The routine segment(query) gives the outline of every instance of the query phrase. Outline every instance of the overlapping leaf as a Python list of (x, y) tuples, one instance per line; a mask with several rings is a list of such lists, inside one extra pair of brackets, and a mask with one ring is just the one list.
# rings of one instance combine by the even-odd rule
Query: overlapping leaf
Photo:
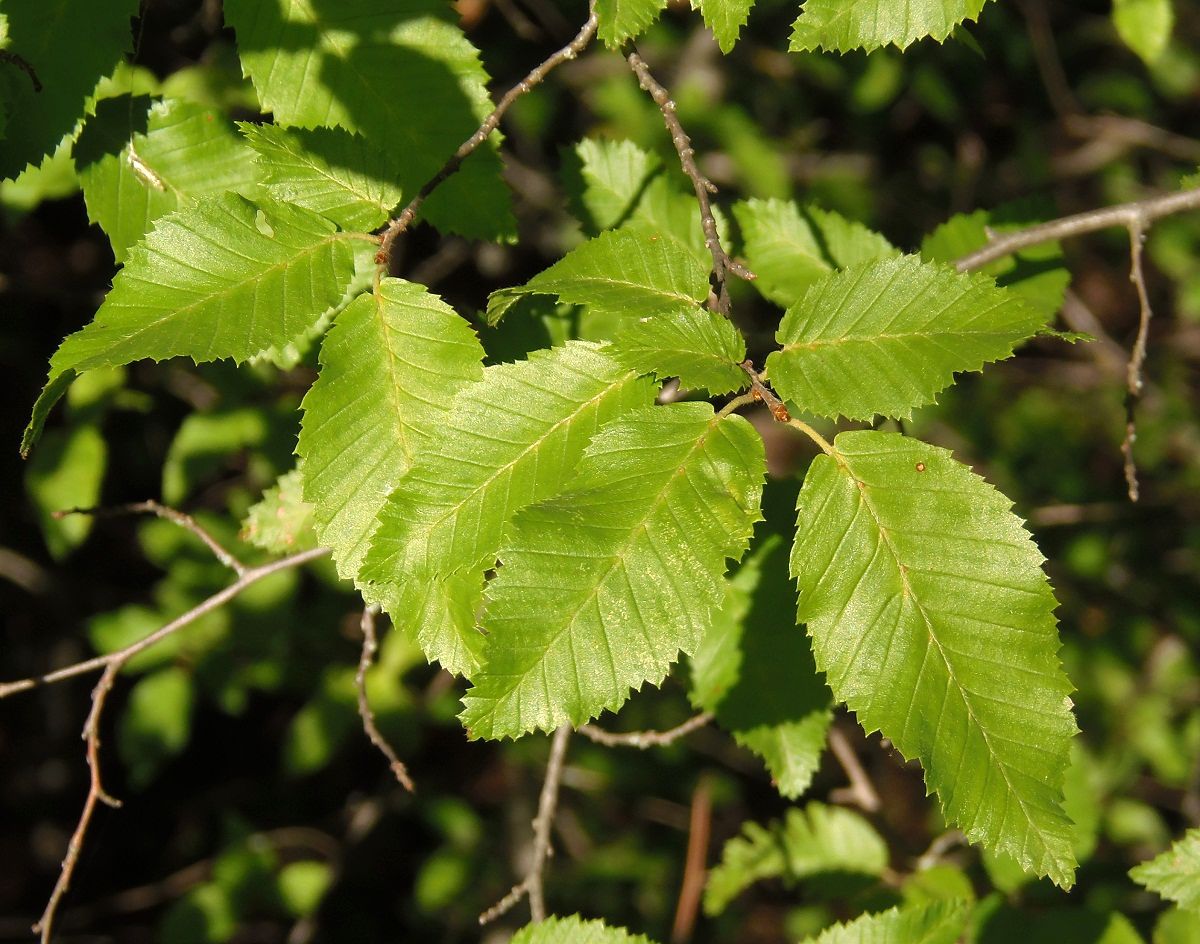
[(1193, 828), (1188, 831), (1165, 852), (1153, 859), (1135, 866), (1129, 873), (1132, 879), (1165, 898), (1175, 902), (1182, 908), (1200, 915), (1200, 828)]
[(809, 287), (834, 270), (899, 255), (899, 251), (883, 236), (834, 212), (811, 206), (800, 207), (794, 201), (753, 199), (736, 204), (733, 211), (743, 236), (745, 257), (750, 268), (757, 277), (753, 285), (768, 299), (787, 308), (799, 302)]
[(293, 469), (280, 477), (247, 512), (240, 535), (241, 539), (270, 552), (278, 554), (288, 554), (316, 547), (319, 543), (313, 527), (314, 507), (303, 499), (303, 481), (299, 469)]
[(161, 359), (186, 355), (198, 362), (229, 358), (241, 361), (273, 346), (281, 346), (303, 333), (341, 295), (355, 268), (350, 242), (332, 223), (303, 209), (266, 200), (256, 205), (235, 194), (224, 194), (162, 218), (144, 242), (135, 247), (92, 323), (66, 339), (51, 360), (49, 381), (38, 400), (21, 447), (26, 453), (36, 440), (48, 411), (79, 372), (102, 366), (114, 366), (145, 358)]
[(608, 927), (600, 920), (584, 920), (577, 916), (551, 917), (523, 928), (512, 937), (511, 944), (654, 944), (649, 939), (641, 935), (634, 935), (620, 928)]
[(838, 435), (833, 454), (815, 459), (800, 495), (792, 568), (800, 593), (799, 619), (807, 623), (817, 661), (836, 697), (853, 709), (867, 730), (881, 730), (906, 757), (919, 759), (948, 819), (960, 825), (971, 840), (1013, 855), (1023, 866), (1068, 888), (1073, 881), (1072, 825), (1062, 809), (1063, 773), (1075, 728), (1067, 679), (1058, 662), (1054, 598), (1040, 565), (1042, 558), (1005, 498), (943, 450), (894, 434), (859, 430)]
[(902, 49), (927, 36), (940, 42), (947, 38), (960, 23), (977, 18), (988, 0), (805, 0), (800, 16), (795, 23), (790, 44), (791, 52), (822, 49), (844, 53), (860, 47), (868, 52), (891, 43)]
[(339, 129), (285, 129), (273, 124), (256, 125), (243, 123), (241, 128), (249, 144), (258, 154), (257, 163), (263, 174), (263, 185), (274, 197), (313, 210), (349, 230), (371, 230), (381, 225), (401, 200), (401, 190), (394, 182), (394, 173), (385, 154), (361, 136)]
[(575, 152), (578, 162), (579, 178), (575, 180), (580, 213), (593, 235), (629, 220), (649, 183), (662, 168), (661, 160), (630, 141), (611, 141), (586, 137), (576, 145)]
[(684, 388), (703, 388), (716, 396), (745, 388), (748, 384), (746, 372), (739, 366), (746, 356), (745, 342), (738, 330), (726, 319), (706, 309), (694, 308), (673, 313), (642, 318), (621, 331), (612, 343), (611, 349), (614, 357), (628, 367), (642, 373), (653, 373), (661, 379), (677, 377)]
[[(477, 52), (450, 18), (450, 9), (440, 0), (361, 0), (352, 4), (315, 0), (298, 0), (284, 4), (254, 0), (228, 0), (224, 7), (227, 20), (236, 30), (240, 58), (264, 105), (281, 125), (301, 127), (340, 127), (357, 133), (392, 157), (390, 168), (402, 192), (413, 194), (474, 131), (492, 107), (486, 88), (487, 77)], [(442, 228), (473, 237), (508, 238), (515, 233), (508, 192), (499, 178), (499, 161), (494, 146), (481, 147), (424, 205), (422, 216)]]
[(960, 939), (966, 925), (969, 911), (966, 903), (958, 899), (895, 907), (883, 912), (866, 914), (848, 923), (834, 925), (815, 937), (806, 938), (801, 944), (953, 944)]
[(596, 11), (599, 23), (598, 36), (611, 48), (619, 48), (624, 42), (637, 36), (656, 20), (667, 5), (668, 0), (596, 0)]
[(733, 49), (742, 27), (746, 23), (755, 0), (692, 0), (692, 6), (700, 9), (705, 23), (712, 31), (724, 53), (728, 53)]
[(765, 466), (761, 440), (742, 417), (716, 415), (706, 403), (685, 403), (637, 410), (603, 427), (589, 446), (568, 491), (517, 514), (500, 549), (500, 573), (488, 586), (483, 624), (488, 636), (487, 660), (464, 699), (463, 721), (473, 737), (515, 737), (533, 729), (550, 730), (563, 723), (579, 724), (623, 703), (633, 688), (660, 682), (681, 650), (691, 654), (711, 625), (713, 611), (723, 599), (726, 559), (742, 556), (757, 518)]
[(985, 363), (1010, 356), (1016, 344), (1038, 332), (1046, 319), (1014, 292), (998, 288), (988, 276), (960, 274), (945, 266), (923, 263), (911, 256), (870, 263), (832, 274), (810, 288), (802, 301), (787, 311), (776, 336), (784, 348), (771, 354), (766, 363), (772, 382), (780, 395), (803, 409), (823, 415), (867, 419), (876, 414), (906, 418), (914, 408), (934, 401), (938, 393), (952, 382), (954, 372), (979, 370)]
[(339, 315), (322, 346), (320, 376), (303, 401), (304, 416), (297, 451), (303, 459), (304, 497), (315, 506), (316, 529), (321, 542), (331, 548), (341, 576), (353, 579), (366, 555), (376, 520), (387, 499), (415, 458), (438, 436), (450, 400), (458, 390), (483, 376), (483, 350), (469, 325), (446, 304), (417, 284), (386, 278), (374, 293), (360, 296)]

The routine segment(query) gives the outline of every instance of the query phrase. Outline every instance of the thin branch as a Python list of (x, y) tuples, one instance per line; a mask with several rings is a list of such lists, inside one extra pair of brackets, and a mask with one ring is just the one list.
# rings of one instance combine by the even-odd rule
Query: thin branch
[(246, 573), (246, 566), (222, 545), (191, 516), (153, 500), (108, 507), (74, 508), (53, 512), (53, 518), (60, 519), (72, 515), (87, 515), (98, 518), (142, 514), (152, 514), (162, 519), (167, 520), (190, 532), (200, 539), (223, 565), (231, 569), (240, 577)]
[(764, 382), (761, 375), (756, 371), (753, 362), (749, 359), (745, 359), (740, 366), (749, 376), (751, 380), (751, 394), (755, 400), (763, 401), (777, 422), (789, 423), (791, 419), (790, 415), (784, 403)]
[(705, 883), (706, 867), (711, 831), (712, 809), (712, 789), (710, 779), (703, 775), (693, 792), (690, 811), (688, 844), (686, 853), (684, 873), (674, 919), (671, 940), (673, 944), (684, 944), (691, 939)]
[(1129, 230), (1131, 264), (1130, 279), (1135, 286), (1139, 302), (1139, 328), (1128, 362), (1126, 378), (1127, 389), (1126, 400), (1126, 432), (1121, 448), (1124, 459), (1124, 471), (1130, 502), (1137, 502), (1139, 497), (1139, 487), (1136, 463), (1133, 454), (1133, 446), (1136, 439), (1136, 411), (1144, 386), (1142, 371), (1147, 351), (1148, 333), (1152, 312), (1143, 270), (1143, 253), (1145, 234), (1142, 220), (1130, 221)]
[(361, 653), (355, 678), (357, 693), (358, 709), (365, 733), (371, 742), (388, 760), (391, 771), (399, 783), (410, 792), (415, 792), (415, 787), (404, 764), (378, 729), (373, 711), (369, 703), (366, 685), (366, 675), (373, 661), (378, 648), (376, 629), (376, 618), (381, 609), (376, 605), (369, 605), (364, 608), (360, 624), (363, 640)]
[(531, 920), (538, 923), (546, 918), (543, 882), (545, 864), (551, 853), (551, 831), (560, 792), (566, 749), (572, 732), (569, 725), (562, 725), (553, 736), (546, 774), (539, 800), (538, 812), (533, 822), (534, 839), (530, 862), (525, 877), (498, 902), (479, 916), (479, 924), (485, 925), (497, 919), (528, 895), (530, 904)]
[(382, 236), (375, 262), (386, 269), (390, 262), (394, 241), (411, 226), (424, 202), (442, 183), (458, 171), (465, 159), (481, 146), (497, 127), (511, 105), (542, 82), (550, 72), (563, 63), (575, 59), (590, 43), (597, 30), (598, 21), (593, 2), (587, 19), (575, 38), (530, 71), (526, 77), (504, 95), (472, 136), (464, 142), (429, 181), (425, 183), (397, 217), (390, 221)]
[(1093, 210), (1054, 220), (998, 237), (980, 249), (958, 260), (956, 266), (960, 272), (972, 271), (1020, 250), (1048, 242), (1119, 226), (1127, 229), (1135, 225), (1145, 229), (1155, 220), (1177, 213), (1200, 209), (1200, 187), (1147, 199)]
[(0, 62), (10, 63), (25, 73), (31, 82), (34, 92), (40, 93), (43, 88), (42, 84), (35, 70), (31, 64), (20, 55), (8, 50), (0, 50)]
[(660, 111), (683, 170), (692, 183), (700, 210), (700, 216), (706, 247), (712, 256), (710, 308), (727, 318), (731, 312), (726, 279), (731, 274), (751, 281), (755, 275), (731, 258), (722, 247), (711, 203), (711, 196), (717, 192), (716, 186), (702, 173), (697, 165), (690, 138), (677, 117), (675, 104), (666, 88), (657, 81), (636, 49), (631, 44), (627, 47), (626, 58), (642, 89), (648, 92)]
[(846, 790), (845, 795), (848, 800), (868, 812), (874, 813), (880, 809), (882, 804), (878, 795), (852, 747), (840, 729), (834, 727), (829, 730), (828, 744), (849, 779), (850, 785)]
[(578, 729), (578, 733), (599, 744), (611, 747), (628, 747), (643, 749), (668, 745), (692, 732), (705, 726), (713, 720), (713, 715), (707, 711), (696, 715), (677, 726), (664, 731), (647, 731), (624, 733), (609, 732), (588, 723)]
[(107, 670), (111, 664), (122, 665), (131, 658), (225, 604), (253, 584), (277, 572), (299, 566), (328, 554), (328, 548), (316, 548), (249, 569), (234, 583), (211, 596), (181, 616), (143, 638), (116, 652), (98, 656), (37, 676), (0, 684), (0, 699), (46, 684), (54, 683), (101, 669)]

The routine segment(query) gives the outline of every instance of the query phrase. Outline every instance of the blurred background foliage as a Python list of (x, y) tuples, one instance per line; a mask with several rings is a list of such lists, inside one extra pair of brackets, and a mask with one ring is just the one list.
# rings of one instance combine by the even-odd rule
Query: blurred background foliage
[[(1082, 871), (1069, 897), (955, 841), (924, 794), (919, 772), (841, 715), (836, 720), (884, 802), (873, 814), (783, 800), (753, 756), (710, 727), (669, 748), (637, 752), (572, 741), (548, 883), (552, 911), (577, 911), (668, 940), (682, 881), (691, 807), (710, 801), (710, 865), (745, 823), (756, 875), (729, 876), (688, 935), (691, 941), (779, 942), (890, 903), (965, 896), (979, 900), (971, 933), (978, 942), (1200, 942), (1200, 920), (1134, 885), (1126, 872), (1200, 819), (1200, 217), (1158, 222), (1146, 247), (1155, 314), (1137, 444), (1143, 501), (1127, 502), (1122, 467), (1124, 360), (1138, 323), (1125, 234), (1118, 229), (1061, 246), (1070, 281), (1058, 325), (1094, 336), (1086, 345), (1041, 338), (1012, 360), (961, 381), (910, 425), (915, 435), (951, 448), (1012, 498), (1048, 558), (1082, 731), (1068, 789)], [(387, 632), (368, 685), (381, 727), (418, 781), (415, 796), (400, 790), (360, 730), (352, 681), (359, 648), (357, 599), (326, 564), (277, 574), (129, 665), (105, 731), (106, 782), (126, 808), (101, 812), (60, 921), (63, 942), (501, 941), (522, 920), (518, 912), (481, 932), (475, 917), (509, 888), (524, 856), (547, 749), (545, 737), (500, 744), (468, 743), (456, 719), (458, 682), (425, 664), (412, 641)], [(737, 250), (733, 198), (793, 199), (841, 212), (913, 252), (950, 216), (985, 208), (989, 225), (1048, 218), (1175, 188), (1200, 165), (1200, 4), (1176, 0), (1170, 41), (1104, 0), (1012, 0), (988, 5), (979, 23), (945, 44), (839, 57), (784, 52), (796, 0), (759, 0), (740, 44), (724, 57), (684, 3), (674, 3), (640, 47), (668, 83), (707, 174), (717, 183)], [(70, 148), (0, 187), (2, 404), (0, 584), (5, 678), (32, 674), (129, 643), (228, 584), (230, 573), (189, 535), (159, 519), (51, 517), (60, 508), (159, 498), (188, 511), (250, 562), (305, 543), (304, 530), (275, 512), (295, 499), (285, 478), (269, 504), (251, 509), (292, 465), (300, 399), (314, 376), (315, 349), (246, 367), (169, 362), (87, 373), (30, 463), (17, 459), (17, 440), (57, 342), (91, 318), (116, 269), (107, 238), (89, 222)], [(616, 55), (597, 51), (566, 67), (511, 111), (503, 143), (521, 231), (516, 245), (475, 244), (418, 227), (403, 246), (402, 270), (474, 319), (493, 360), (589, 330), (568, 312), (530, 307), (492, 331), (477, 317), (490, 291), (528, 279), (588, 231), (576, 143), (585, 136), (631, 141), (657, 158), (675, 187), (676, 163), (658, 113)], [(51, 887), (87, 781), (78, 735), (91, 683), (85, 678), (11, 699), (0, 706), (0, 940), (22, 940)], [(137, 53), (110, 82), (114, 91), (174, 96), (246, 121), (260, 116), (217, 2), (147, 0), (136, 27)], [(584, 4), (546, 0), (458, 0), (463, 25), (501, 89), (573, 34)], [(766, 497), (775, 527), (785, 527), (810, 447), (764, 421), (773, 476)], [(638, 694), (610, 728), (666, 728), (690, 715), (685, 671), (659, 690)], [(833, 814), (871, 850), (851, 863), (794, 856), (795, 838)], [(780, 310), (740, 283), (734, 307), (757, 359), (767, 350)], [(828, 755), (803, 803), (844, 800), (845, 772)]]

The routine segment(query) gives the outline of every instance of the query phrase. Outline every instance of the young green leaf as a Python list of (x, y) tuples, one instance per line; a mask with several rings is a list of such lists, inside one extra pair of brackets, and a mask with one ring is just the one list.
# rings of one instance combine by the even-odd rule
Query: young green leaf
[(667, 6), (668, 0), (596, 0), (595, 6), (599, 22), (598, 35), (605, 44), (614, 49), (618, 48), (628, 40), (636, 37), (658, 18), (662, 11)]
[(746, 357), (745, 342), (738, 330), (726, 319), (706, 309), (695, 308), (672, 313), (641, 318), (621, 331), (613, 341), (610, 350), (614, 357), (624, 365), (641, 373), (654, 373), (660, 380), (676, 376), (685, 389), (703, 388), (716, 396), (743, 389), (748, 385), (747, 375), (739, 365)]
[(1153, 859), (1136, 866), (1128, 872), (1132, 879), (1159, 895), (1176, 903), (1183, 909), (1200, 915), (1200, 829), (1194, 828), (1189, 830), (1166, 851)]
[[(264, 106), (279, 124), (304, 128), (339, 127), (357, 133), (392, 157), (390, 169), (403, 193), (415, 193), (492, 110), (478, 53), (450, 18), (451, 10), (439, 0), (366, 0), (356, 3), (262, 3), (255, 0), (227, 0), (224, 6), (227, 22), (235, 29), (242, 63)], [(494, 144), (480, 148), (425, 204), (421, 215), (439, 227), (474, 238), (511, 238), (515, 233), (509, 195), (499, 176), (500, 164)]]
[(890, 43), (902, 49), (927, 36), (941, 43), (963, 22), (976, 19), (989, 0), (806, 0), (794, 27), (789, 49), (794, 52), (821, 49), (845, 53), (860, 47), (869, 52)]
[(318, 128), (309, 130), (282, 128), (276, 125), (241, 123), (239, 127), (258, 156), (256, 162), (263, 175), (263, 185), (275, 198), (307, 208), (326, 217), (345, 229), (368, 231), (381, 225), (401, 200), (401, 190), (394, 182), (394, 172), (385, 154), (361, 136), (339, 129)]
[(766, 367), (778, 393), (801, 408), (822, 415), (866, 420), (876, 414), (908, 418), (913, 408), (935, 401), (937, 394), (952, 382), (954, 372), (980, 370), (985, 363), (1011, 356), (1015, 345), (1038, 332), (1046, 319), (1014, 292), (998, 288), (988, 276), (956, 273), (953, 269), (908, 256), (871, 263), (833, 274), (812, 286), (801, 302), (787, 311), (776, 337), (784, 347), (768, 357)]
[(662, 170), (661, 160), (630, 141), (609, 141), (586, 137), (575, 146), (579, 177), (570, 179), (575, 185), (575, 198), (579, 204), (576, 208), (592, 235), (613, 228), (630, 219), (649, 182)]
[(320, 374), (303, 401), (304, 417), (296, 451), (303, 459), (304, 497), (315, 506), (315, 524), (320, 541), (331, 548), (341, 577), (354, 579), (367, 552), (377, 517), (389, 495), (429, 441), (437, 437), (451, 399), (460, 388), (483, 377), (483, 350), (470, 326), (441, 300), (416, 284), (385, 278), (374, 293), (360, 296), (338, 316), (322, 345)]
[(710, 872), (704, 895), (704, 908), (707, 915), (719, 914), (744, 890), (756, 882), (778, 877), (789, 884), (818, 875), (834, 873), (879, 877), (889, 865), (887, 844), (866, 819), (851, 810), (811, 803), (804, 808), (790, 808), (783, 821), (776, 821), (765, 827), (753, 822), (744, 824), (742, 835), (729, 840), (724, 846), (721, 863)]
[(800, 301), (809, 287), (834, 270), (900, 255), (899, 251), (883, 236), (834, 212), (811, 206), (801, 207), (793, 201), (752, 199), (735, 204), (733, 211), (742, 233), (747, 264), (757, 277), (754, 284), (764, 297), (786, 308)]
[(708, 270), (689, 250), (672, 238), (642, 225), (605, 232), (579, 246), (523, 286), (502, 290), (489, 298), (488, 321), (494, 325), (518, 296), (524, 294), (550, 294), (569, 304), (584, 304), (597, 311), (645, 316), (691, 309), (709, 296)]
[(1120, 39), (1148, 65), (1152, 66), (1159, 60), (1169, 44), (1175, 20), (1173, 0), (1114, 0), (1112, 14), (1113, 22)]
[(834, 925), (815, 937), (806, 938), (801, 944), (954, 944), (963, 933), (969, 916), (968, 904), (960, 899), (896, 907), (882, 912), (865, 914), (850, 922)]
[(273, 346), (281, 346), (301, 334), (337, 300), (355, 268), (350, 240), (325, 219), (300, 208), (268, 201), (256, 205), (233, 193), (200, 202), (161, 219), (143, 243), (135, 247), (91, 324), (67, 338), (51, 360), (49, 379), (35, 406), (21, 446), (26, 454), (39, 435), (47, 413), (78, 373), (101, 366), (114, 366), (145, 358), (158, 360), (186, 355), (199, 362), (230, 358), (241, 361)]
[(313, 527), (313, 506), (303, 500), (303, 480), (299, 469), (292, 469), (280, 477), (275, 484), (264, 492), (261, 499), (248, 510), (240, 534), (241, 539), (272, 553), (289, 554), (317, 547), (319, 543)]
[(881, 730), (906, 757), (919, 759), (948, 819), (960, 825), (970, 840), (1011, 854), (1024, 866), (1066, 888), (1073, 884), (1072, 826), (1062, 809), (1064, 772), (1075, 727), (1069, 695), (1072, 688), (1059, 663), (1054, 597), (1040, 566), (1043, 559), (1006, 498), (943, 450), (899, 435), (866, 430), (841, 433), (831, 454), (814, 459), (799, 497), (797, 534), (791, 564), (800, 591), (799, 620), (808, 624), (818, 668), (825, 673), (835, 696), (854, 710), (867, 730)]
[(641, 935), (634, 935), (620, 928), (609, 927), (599, 920), (585, 920), (575, 915), (567, 917), (551, 917), (523, 928), (514, 935), (509, 944), (654, 944), (649, 939)]
[(251, 197), (258, 185), (249, 149), (239, 140), (229, 122), (218, 112), (187, 102), (123, 96), (98, 102), (94, 115), (87, 119), (72, 151), (81, 181), (89, 218), (100, 226), (109, 237), (117, 262), (126, 261), (130, 247), (140, 240), (157, 219), (204, 196), (232, 191)]
[(706, 24), (715, 36), (723, 53), (731, 52), (738, 38), (741, 29), (748, 20), (750, 10), (756, 0), (692, 0), (692, 8), (699, 8)]
[(723, 597), (726, 558), (738, 559), (747, 547), (759, 506), (765, 463), (761, 440), (746, 420), (734, 415), (722, 417), (702, 402), (636, 409), (602, 428), (584, 454), (568, 492), (518, 513), (499, 552), (502, 566), (487, 590), (483, 626), (488, 635), (486, 662), (464, 699), (463, 722), (474, 738), (516, 737), (533, 729), (550, 730), (564, 723), (580, 724), (623, 703), (643, 682), (659, 683), (681, 650), (690, 655), (704, 636)]

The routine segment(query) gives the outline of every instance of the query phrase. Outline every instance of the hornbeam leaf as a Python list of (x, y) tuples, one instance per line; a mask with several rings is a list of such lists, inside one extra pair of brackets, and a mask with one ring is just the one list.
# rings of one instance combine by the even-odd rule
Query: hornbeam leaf
[(92, 323), (66, 339), (51, 360), (48, 383), (36, 403), (21, 445), (26, 454), (38, 437), (49, 410), (79, 373), (101, 366), (115, 366), (146, 358), (157, 360), (186, 355), (198, 362), (229, 358), (239, 361), (297, 338), (335, 302), (354, 273), (354, 256), (349, 238), (327, 220), (299, 208), (264, 200), (258, 206), (235, 194), (224, 194), (162, 218), (143, 243), (136, 245)]
[(1059, 664), (1054, 597), (1040, 565), (1043, 559), (1006, 498), (943, 450), (896, 434), (865, 430), (839, 434), (831, 455), (817, 456), (810, 468), (798, 500), (798, 527), (790, 565), (800, 591), (798, 620), (807, 623), (817, 661), (836, 697), (854, 710), (867, 730), (881, 730), (906, 757), (919, 759), (948, 819), (962, 827), (970, 840), (1012, 855), (1025, 867), (1067, 889), (1073, 882), (1072, 824), (1062, 809), (1064, 771), (1075, 726), (1069, 694), (1072, 688)]
[(668, 314), (643, 318), (621, 331), (611, 344), (611, 352), (619, 362), (642, 373), (653, 373), (661, 379), (677, 377), (684, 388), (703, 388), (717, 396), (747, 387), (747, 375), (739, 365), (746, 357), (745, 341), (738, 331), (727, 319), (706, 309), (690, 309)]
[(321, 542), (331, 548), (340, 576), (354, 580), (369, 546), (369, 539), (385, 501), (430, 438), (436, 437), (453, 394), (483, 376), (483, 349), (469, 325), (446, 304), (417, 284), (386, 278), (374, 293), (359, 296), (337, 318), (322, 345), (320, 375), (303, 400), (304, 417), (296, 451), (303, 459), (304, 495), (315, 507), (315, 525)]
[(599, 920), (584, 920), (577, 916), (551, 917), (523, 928), (514, 935), (509, 944), (655, 944), (646, 937), (632, 934), (620, 928), (609, 927)]
[(464, 699), (462, 718), (472, 737), (496, 738), (584, 722), (625, 702), (632, 688), (660, 683), (681, 650), (690, 655), (704, 636), (723, 597), (726, 560), (744, 554), (758, 513), (765, 468), (762, 441), (744, 418), (715, 414), (707, 403), (682, 403), (636, 410), (602, 428), (584, 454), (569, 491), (517, 514), (499, 551), (502, 565), (485, 593), (486, 662)]
[(668, 0), (596, 0), (596, 12), (599, 20), (598, 35), (610, 48), (618, 48), (628, 40), (636, 37), (658, 18), (662, 11), (667, 6)]
[(708, 271), (691, 251), (671, 237), (644, 226), (634, 226), (605, 232), (579, 246), (523, 286), (501, 290), (489, 298), (488, 321), (494, 324), (518, 296), (524, 294), (550, 294), (569, 304), (583, 304), (595, 311), (646, 316), (692, 309), (709, 294)]
[(767, 357), (767, 370), (778, 393), (801, 408), (821, 415), (868, 419), (876, 414), (907, 418), (914, 407), (933, 402), (958, 371), (977, 371), (987, 362), (1010, 357), (1016, 344), (1038, 332), (1046, 319), (1017, 293), (998, 288), (988, 276), (960, 274), (947, 266), (925, 263), (912, 256), (878, 261), (833, 274), (810, 287), (802, 301), (787, 311), (776, 336), (783, 348)]
[(241, 123), (240, 127), (252, 148), (258, 153), (257, 164), (264, 174), (263, 186), (276, 198), (310, 209), (332, 220), (345, 229), (366, 231), (380, 226), (401, 199), (401, 189), (395, 185), (386, 155), (361, 136), (339, 129), (285, 129), (278, 126)]
[(585, 220), (591, 235), (613, 228), (630, 219), (650, 181), (662, 170), (662, 163), (657, 157), (626, 140), (615, 141), (585, 138), (575, 146), (579, 178), (568, 178), (568, 186), (572, 185), (572, 195), (577, 204), (578, 215)]
[(976, 19), (989, 0), (806, 0), (794, 27), (789, 49), (794, 52), (821, 49), (845, 53), (860, 47), (869, 52), (888, 44), (895, 44), (900, 50), (927, 36), (941, 43), (963, 22)]
[(734, 47), (741, 29), (748, 19), (750, 10), (756, 0), (692, 0), (692, 8), (699, 8), (706, 24), (715, 36), (723, 53), (728, 54)]
[(1141, 863), (1130, 870), (1129, 875), (1135, 881), (1165, 898), (1175, 902), (1183, 909), (1200, 914), (1200, 828), (1193, 828), (1187, 832), (1166, 851), (1150, 861)]
[(267, 551), (278, 554), (288, 554), (316, 547), (320, 544), (313, 529), (313, 506), (303, 500), (303, 483), (299, 469), (292, 469), (277, 480), (276, 484), (265, 491), (261, 500), (250, 508), (243, 522), (240, 538)]
[(815, 937), (806, 938), (801, 944), (954, 944), (964, 931), (969, 913), (967, 903), (960, 900), (948, 900), (893, 908), (883, 912), (863, 915), (851, 922), (834, 925)]

